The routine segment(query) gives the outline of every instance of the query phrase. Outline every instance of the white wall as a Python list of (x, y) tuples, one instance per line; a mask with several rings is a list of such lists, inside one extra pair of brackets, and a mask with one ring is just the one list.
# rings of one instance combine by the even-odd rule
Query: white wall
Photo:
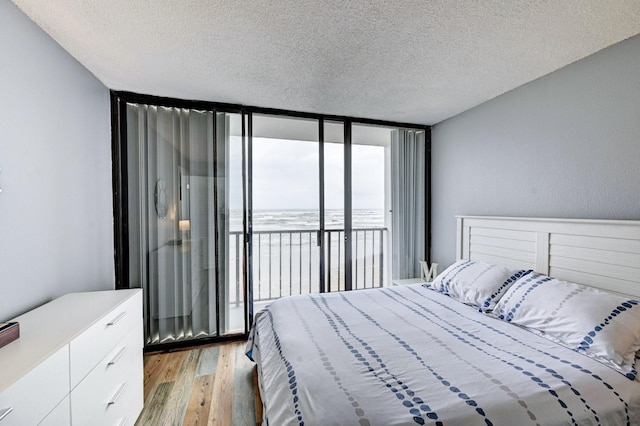
[(620, 219), (640, 219), (640, 36), (636, 36), (593, 55), (434, 126), (432, 130), (432, 260), (444, 267), (455, 261), (455, 214)]
[(0, 322), (65, 293), (77, 291), (114, 288), (113, 236), (109, 90), (24, 15), (8, 0), (0, 1), (0, 183)]

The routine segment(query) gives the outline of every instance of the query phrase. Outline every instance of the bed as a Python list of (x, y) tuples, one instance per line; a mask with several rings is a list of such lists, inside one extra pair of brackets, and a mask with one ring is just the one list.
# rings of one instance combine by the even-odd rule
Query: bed
[[(457, 262), (442, 273), (434, 283), (349, 292), (298, 296), (280, 299), (256, 315), (247, 347), (247, 355), (257, 363), (264, 424), (273, 425), (413, 425), (417, 424), (478, 425), (640, 424), (640, 385), (635, 368), (635, 353), (640, 347), (640, 308), (634, 300), (640, 293), (640, 222), (476, 217), (458, 216)], [(582, 316), (604, 317), (594, 329), (580, 322), (590, 320)], [(464, 275), (475, 277), (465, 283)], [(490, 282), (497, 286), (481, 287)]]

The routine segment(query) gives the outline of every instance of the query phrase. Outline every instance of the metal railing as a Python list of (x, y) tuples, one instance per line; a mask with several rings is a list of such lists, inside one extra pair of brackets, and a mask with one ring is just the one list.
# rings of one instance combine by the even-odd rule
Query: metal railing
[[(253, 293), (255, 302), (274, 300), (284, 296), (320, 292), (320, 247), (318, 243), (320, 230), (274, 230), (274, 231), (253, 231)], [(352, 260), (352, 289), (358, 289), (380, 287), (384, 286), (385, 244), (386, 228), (359, 228), (352, 231)], [(345, 290), (344, 263), (344, 229), (331, 229), (325, 231), (325, 288), (327, 292), (340, 291)], [(237, 304), (241, 299), (242, 232), (230, 232), (231, 269), (232, 273), (231, 282), (235, 287), (235, 299), (231, 296), (231, 302)]]

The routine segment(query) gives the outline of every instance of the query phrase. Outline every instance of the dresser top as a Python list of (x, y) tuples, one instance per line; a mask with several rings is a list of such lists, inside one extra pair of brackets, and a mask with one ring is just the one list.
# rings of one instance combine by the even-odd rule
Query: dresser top
[(9, 321), (20, 323), (20, 337), (0, 349), (0, 393), (5, 390), (22, 377), (112, 310), (141, 291), (140, 289), (71, 293), (56, 299)]

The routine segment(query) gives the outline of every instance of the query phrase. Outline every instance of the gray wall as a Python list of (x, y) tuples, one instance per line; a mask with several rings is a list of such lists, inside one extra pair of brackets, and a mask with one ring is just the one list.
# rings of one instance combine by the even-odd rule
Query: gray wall
[(0, 301), (0, 322), (65, 293), (114, 288), (114, 282), (109, 93), (106, 87), (102, 84), (23, 14), (9, 0), (0, 0), (0, 166)]
[(432, 130), (433, 191), (432, 222), (433, 261), (441, 264), (440, 271), (455, 260), (455, 214), (482, 215), (622, 219), (640, 219), (640, 36), (636, 36), (584, 59), (434, 126)]

